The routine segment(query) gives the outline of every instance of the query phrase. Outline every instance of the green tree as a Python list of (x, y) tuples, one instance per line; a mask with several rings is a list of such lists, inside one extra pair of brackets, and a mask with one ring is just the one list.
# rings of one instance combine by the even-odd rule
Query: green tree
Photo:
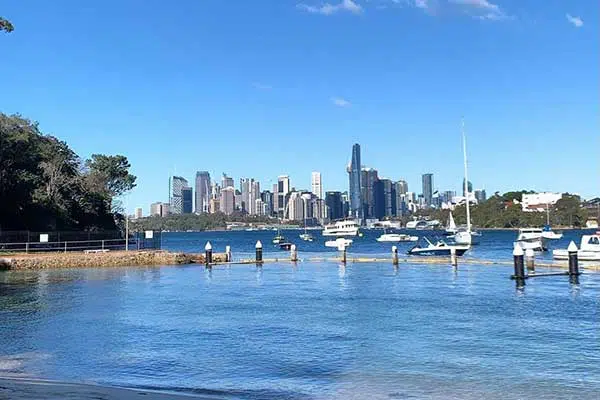
[(576, 227), (580, 227), (584, 225), (587, 219), (587, 210), (582, 207), (581, 198), (576, 195), (572, 195), (568, 193), (564, 193), (554, 206), (552, 211), (553, 219), (557, 221), (559, 225), (564, 225)]
[(10, 21), (9, 21), (2, 17), (0, 17), (0, 31), (11, 32), (15, 29), (14, 28)]
[[(126, 157), (121, 155), (110, 156), (99, 154), (93, 154), (91, 158), (86, 161), (87, 175), (87, 184), (91, 191), (103, 194), (106, 202), (107, 208), (112, 210), (114, 205), (119, 203), (113, 203), (114, 198), (121, 196), (135, 187), (136, 176), (129, 174), (130, 164)], [(121, 210), (117, 206), (117, 212)]]

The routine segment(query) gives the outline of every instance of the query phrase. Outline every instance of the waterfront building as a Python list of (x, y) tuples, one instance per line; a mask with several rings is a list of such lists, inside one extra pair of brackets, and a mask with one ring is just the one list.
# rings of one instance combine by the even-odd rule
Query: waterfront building
[(352, 156), (351, 161), (347, 168), (347, 171), (349, 175), (349, 194), (350, 212), (351, 217), (363, 221), (363, 202), (361, 194), (361, 162), (360, 145), (356, 143), (352, 148)]
[(375, 212), (375, 186), (378, 179), (378, 170), (371, 168), (361, 168), (361, 198), (363, 202), (362, 207), (362, 214), (364, 218), (374, 218), (376, 213)]
[(474, 191), (474, 195), (477, 200), (477, 201), (479, 204), (485, 202), (487, 198), (486, 192), (485, 189), (477, 189)]
[(232, 215), (235, 210), (235, 190), (232, 185), (221, 189), (220, 207), (220, 211), (227, 215)]
[(236, 189), (234, 189), (234, 210), (238, 211), (242, 211), (242, 196), (240, 191)]
[(521, 203), (523, 211), (532, 212), (536, 211), (541, 212), (546, 211), (547, 208), (552, 206), (556, 204), (556, 202), (562, 198), (562, 194), (558, 193), (546, 192), (540, 192), (542, 193), (527, 194), (523, 194)]
[(211, 197), (211, 182), (210, 175), (208, 171), (197, 171), (195, 179), (195, 212), (198, 214), (205, 213), (209, 213), (209, 201)]
[(193, 191), (191, 187), (184, 187), (182, 190), (182, 214), (191, 214), (193, 211)]
[(312, 172), (311, 179), (311, 185), (312, 193), (316, 195), (318, 199), (323, 199), (322, 185), (321, 174), (320, 172)]
[(422, 183), (423, 205), (427, 207), (431, 206), (433, 201), (433, 173), (427, 173), (422, 175)]
[(253, 179), (245, 178), (241, 178), (240, 181), (241, 203), (240, 202), (241, 210), (251, 215), (250, 194), (250, 190), (251, 182), (253, 182)]
[(173, 176), (170, 180), (171, 193), (170, 194), (170, 210), (171, 214), (183, 214), (183, 190), (188, 187), (188, 182), (185, 178), (178, 176)]

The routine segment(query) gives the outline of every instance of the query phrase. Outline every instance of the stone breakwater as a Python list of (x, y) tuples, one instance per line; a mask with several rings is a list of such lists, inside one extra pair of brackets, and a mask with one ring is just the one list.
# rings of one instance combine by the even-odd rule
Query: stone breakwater
[[(178, 265), (198, 263), (206, 263), (204, 254), (179, 253), (164, 251), (115, 251), (117, 252), (93, 253), (83, 253), (79, 252), (63, 253), (14, 254), (0, 255), (0, 270), (32, 270), (41, 269), (74, 268), (117, 267), (163, 265)], [(213, 254), (213, 263), (225, 262), (225, 254)]]

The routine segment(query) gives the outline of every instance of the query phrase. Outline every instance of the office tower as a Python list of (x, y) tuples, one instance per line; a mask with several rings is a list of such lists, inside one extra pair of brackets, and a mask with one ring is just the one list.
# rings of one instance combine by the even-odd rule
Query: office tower
[[(461, 188), (463, 195), (463, 197), (466, 197), (465, 186), (465, 180), (463, 177)], [(473, 186), (471, 181), (469, 181), (467, 186), (469, 193), (473, 193)]]
[(170, 210), (171, 214), (183, 214), (183, 190), (188, 187), (188, 181), (182, 177), (174, 176), (170, 179), (171, 187), (170, 206)]
[(249, 213), (250, 215), (254, 215), (258, 214), (258, 210), (256, 207), (256, 202), (257, 200), (261, 200), (260, 195), (261, 194), (260, 189), (260, 183), (257, 181), (251, 180), (250, 185), (250, 189), (248, 199), (249, 203), (251, 206)]
[(332, 221), (344, 218), (345, 217), (344, 213), (343, 206), (342, 194), (338, 191), (327, 191), (325, 197), (325, 202), (328, 209), (328, 216), (327, 214), (328, 219)]
[(289, 194), (289, 198), (287, 208), (287, 215), (288, 215), (287, 219), (294, 221), (300, 221), (304, 219), (304, 202), (301, 196), (301, 193), (294, 191)]
[(312, 192), (316, 195), (318, 199), (323, 199), (322, 186), (321, 173), (319, 172), (312, 172), (311, 179), (311, 186)]
[(261, 198), (259, 198), (255, 200), (254, 210), (255, 208), (255, 215), (262, 216), (269, 215), (265, 212), (267, 212), (266, 208), (266, 204), (264, 202)]
[(150, 205), (150, 216), (160, 216), (161, 214), (161, 207), (162, 203), (160, 202), (155, 202)]
[(205, 171), (199, 171), (196, 173), (195, 184), (195, 212), (198, 214), (205, 213), (209, 213), (209, 201), (211, 197), (211, 181), (209, 172)]
[(446, 203), (452, 203), (454, 198), (455, 196), (456, 198), (456, 192), (454, 191), (445, 191), (444, 194), (444, 199)]
[(234, 182), (233, 178), (229, 177), (224, 173), (223, 174), (221, 184), (221, 188), (234, 187)]
[(235, 190), (232, 185), (221, 189), (221, 196), (219, 204), (220, 207), (220, 211), (227, 215), (232, 215), (235, 210)]
[(375, 195), (374, 193), (375, 185), (378, 180), (378, 171), (372, 168), (361, 168), (361, 198), (363, 202), (362, 208), (363, 218), (375, 218), (375, 213), (374, 209), (375, 205)]
[(135, 219), (138, 219), (143, 217), (143, 212), (141, 207), (136, 207), (134, 215)]
[(234, 190), (234, 210), (238, 211), (242, 211), (242, 195), (240, 191), (235, 189)]
[(219, 191), (219, 197), (214, 197), (210, 199), (209, 213), (213, 214), (220, 211), (220, 197), (221, 195)]
[(379, 179), (373, 184), (374, 198), (373, 217), (380, 219), (393, 216), (393, 205), (395, 201), (392, 195), (393, 194), (392, 181), (388, 179)]
[(262, 215), (270, 216), (272, 215), (274, 207), (273, 203), (274, 199), (273, 193), (267, 190), (262, 192), (260, 197), (264, 204), (265, 209), (268, 210)]
[(406, 187), (406, 182), (401, 180), (393, 183), (393, 189), (392, 194), (394, 198), (393, 205), (393, 216), (404, 216), (404, 211), (403, 202), (405, 201)]
[(277, 204), (278, 206), (277, 213), (280, 218), (286, 218), (285, 212), (288, 201), (290, 190), (290, 178), (286, 175), (282, 175), (278, 177), (277, 190)]
[(347, 191), (342, 192), (342, 207), (344, 219), (350, 215), (350, 197)]
[(396, 187), (397, 193), (399, 190), (399, 194), (405, 195), (408, 191), (408, 185), (406, 181), (401, 179), (402, 180), (397, 181), (397, 185)]
[(191, 187), (184, 187), (182, 190), (182, 213), (185, 214), (191, 214), (193, 211), (193, 191)]
[(485, 202), (487, 197), (485, 189), (476, 189), (474, 192), (475, 199), (476, 199), (479, 204)]
[(241, 178), (240, 181), (241, 203), (241, 210), (249, 214), (251, 214), (251, 208), (249, 200), (250, 196), (250, 188), (251, 180), (248, 178)]
[(433, 197), (433, 174), (429, 173), (422, 175), (422, 191), (424, 202), (424, 206), (428, 207), (432, 205)]
[(354, 144), (352, 148), (352, 156), (351, 161), (347, 168), (347, 171), (349, 175), (349, 191), (350, 213), (351, 217), (362, 221), (364, 217), (363, 214), (363, 202), (361, 194), (361, 163), (360, 144)]

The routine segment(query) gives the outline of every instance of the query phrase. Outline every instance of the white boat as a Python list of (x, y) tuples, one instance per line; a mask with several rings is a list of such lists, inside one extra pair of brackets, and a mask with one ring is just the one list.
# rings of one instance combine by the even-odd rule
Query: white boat
[(330, 240), (325, 242), (325, 246), (328, 247), (332, 247), (340, 249), (342, 249), (349, 246), (353, 243), (353, 240), (340, 237), (334, 240)]
[(405, 234), (387, 234), (385, 233), (376, 239), (379, 242), (414, 242), (418, 241), (419, 237), (417, 236), (412, 236)]
[(311, 243), (314, 239), (312, 235), (310, 234), (305, 232), (305, 233), (299, 235), (300, 238), (305, 241), (311, 241)]
[[(580, 246), (578, 252), (578, 260), (583, 261), (600, 261), (600, 232), (596, 232), (595, 234), (589, 235), (583, 235), (580, 242)], [(568, 249), (561, 249), (559, 250), (553, 250), (553, 258), (559, 260), (568, 260)]]
[(470, 246), (462, 245), (450, 245), (441, 240), (434, 244), (426, 238), (423, 239), (427, 242), (426, 246), (417, 245), (408, 251), (408, 255), (416, 255), (439, 256), (447, 256), (451, 255), (453, 248), (457, 256), (461, 256), (467, 251), (469, 250)]
[(428, 225), (427, 221), (423, 220), (415, 220), (407, 222), (406, 227), (408, 229), (415, 229), (422, 230), (427, 229)]
[(355, 236), (359, 235), (359, 225), (353, 220), (344, 220), (342, 221), (338, 221), (332, 224), (326, 225), (322, 233), (323, 236), (334, 236), (338, 237), (345, 236)]
[(278, 229), (278, 234), (273, 238), (272, 243), (275, 244), (280, 244), (285, 242), (285, 238), (284, 236), (280, 234), (279, 230)]
[(457, 233), (457, 227), (454, 220), (452, 213), (451, 211), (449, 214), (448, 222), (447, 226), (445, 230), (448, 235), (453, 235)]
[(543, 237), (543, 233), (542, 229), (538, 228), (523, 228), (518, 230), (519, 231), (516, 243), (518, 245), (524, 250), (531, 249), (535, 251), (547, 251), (548, 247), (547, 238)]

